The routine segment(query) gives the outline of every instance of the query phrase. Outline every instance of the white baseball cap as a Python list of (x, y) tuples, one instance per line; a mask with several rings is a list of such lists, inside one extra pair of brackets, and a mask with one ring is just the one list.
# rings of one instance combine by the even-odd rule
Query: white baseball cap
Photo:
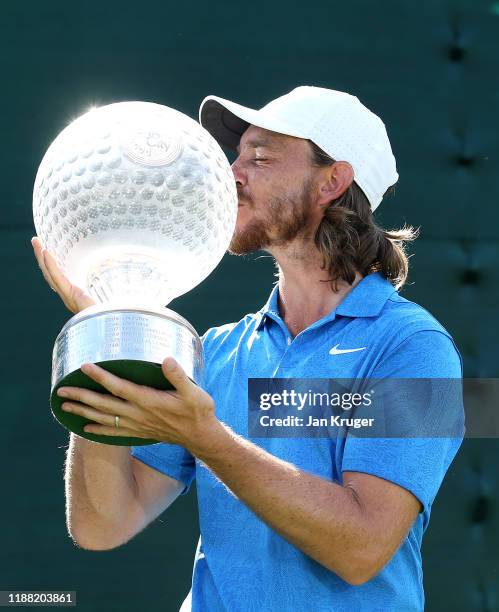
[(310, 140), (336, 161), (348, 161), (354, 170), (354, 179), (369, 200), (373, 212), (378, 206), (388, 188), (397, 182), (399, 176), (396, 170), (396, 163), (383, 121), (360, 102), (358, 98), (345, 92), (311, 86), (301, 86), (263, 106), (260, 110), (255, 110), (216, 96), (207, 96), (200, 105), (199, 121), (222, 146), (235, 150), (243, 133), (251, 125), (282, 134)]

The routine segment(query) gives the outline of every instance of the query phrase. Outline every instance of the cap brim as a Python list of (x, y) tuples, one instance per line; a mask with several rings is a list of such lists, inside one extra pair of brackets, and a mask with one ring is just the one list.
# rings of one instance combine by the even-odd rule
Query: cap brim
[(278, 133), (301, 138), (308, 138), (306, 136), (262, 110), (255, 110), (216, 96), (208, 96), (202, 101), (199, 111), (199, 122), (217, 141), (220, 145), (235, 151), (242, 135), (250, 125), (252, 125)]

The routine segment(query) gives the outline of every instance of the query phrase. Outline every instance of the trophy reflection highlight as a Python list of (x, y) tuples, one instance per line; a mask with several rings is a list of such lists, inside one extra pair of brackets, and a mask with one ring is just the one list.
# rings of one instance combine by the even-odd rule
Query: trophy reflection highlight
[(187, 320), (165, 306), (204, 280), (220, 262), (230, 242), (237, 217), (237, 191), (229, 162), (213, 137), (193, 119), (169, 107), (145, 102), (122, 102), (91, 110), (64, 129), (49, 147), (39, 167), (34, 186), (33, 207), (36, 232), (72, 283), (85, 289), (98, 303), (71, 318), (56, 338), (52, 363), (51, 406), (54, 416), (65, 427), (83, 437), (108, 444), (125, 445), (152, 444), (157, 440), (96, 435), (82, 431), (89, 419), (61, 411), (62, 399), (55, 393), (60, 386), (78, 386), (106, 392), (80, 371), (82, 363), (93, 362), (123, 378), (160, 389), (172, 388), (162, 373), (160, 364), (167, 355), (174, 356), (194, 382), (200, 382), (204, 373), (201, 339)]

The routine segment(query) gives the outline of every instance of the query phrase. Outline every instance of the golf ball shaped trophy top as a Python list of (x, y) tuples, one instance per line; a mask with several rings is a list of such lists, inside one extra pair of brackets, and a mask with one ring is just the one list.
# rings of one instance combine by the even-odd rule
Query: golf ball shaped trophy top
[(70, 319), (56, 338), (52, 360), (51, 407), (55, 418), (66, 428), (89, 440), (118, 445), (140, 445), (154, 443), (158, 440), (90, 434), (82, 431), (89, 419), (62, 411), (57, 389), (62, 386), (77, 386), (105, 392), (102, 388), (79, 369), (83, 363), (94, 363), (123, 378), (160, 389), (172, 389), (160, 370), (165, 357), (173, 355), (193, 381), (200, 383), (203, 376), (203, 356), (200, 338), (188, 321), (165, 306), (175, 298), (195, 287), (213, 271), (226, 251), (234, 230), (237, 213), (237, 190), (229, 162), (214, 138), (194, 120), (170, 107), (144, 102), (121, 102), (93, 109), (67, 126), (50, 145), (39, 167), (34, 184), (33, 209), (37, 235), (73, 284), (85, 289), (97, 302)]

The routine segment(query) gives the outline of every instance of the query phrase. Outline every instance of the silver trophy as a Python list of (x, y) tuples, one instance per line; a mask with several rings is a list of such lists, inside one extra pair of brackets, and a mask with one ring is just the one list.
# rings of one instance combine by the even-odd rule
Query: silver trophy
[(119, 445), (144, 445), (158, 442), (139, 438), (96, 435), (82, 431), (89, 419), (61, 411), (62, 399), (55, 394), (60, 386), (77, 386), (106, 392), (79, 369), (83, 363), (92, 362), (123, 378), (160, 389), (172, 388), (161, 372), (161, 364), (166, 356), (174, 356), (194, 382), (201, 382), (203, 375), (203, 356), (200, 338), (188, 321), (165, 306), (172, 300), (196, 286), (214, 270), (226, 251), (234, 230), (237, 213), (237, 191), (229, 162), (218, 144), (209, 133), (191, 118), (169, 107), (145, 102), (123, 102), (93, 109), (73, 122), (60, 133), (48, 149), (39, 167), (34, 186), (33, 207), (36, 232), (72, 283), (85, 289), (98, 303), (71, 318), (57, 337), (53, 353), (50, 403), (55, 418), (66, 428), (90, 440)]

